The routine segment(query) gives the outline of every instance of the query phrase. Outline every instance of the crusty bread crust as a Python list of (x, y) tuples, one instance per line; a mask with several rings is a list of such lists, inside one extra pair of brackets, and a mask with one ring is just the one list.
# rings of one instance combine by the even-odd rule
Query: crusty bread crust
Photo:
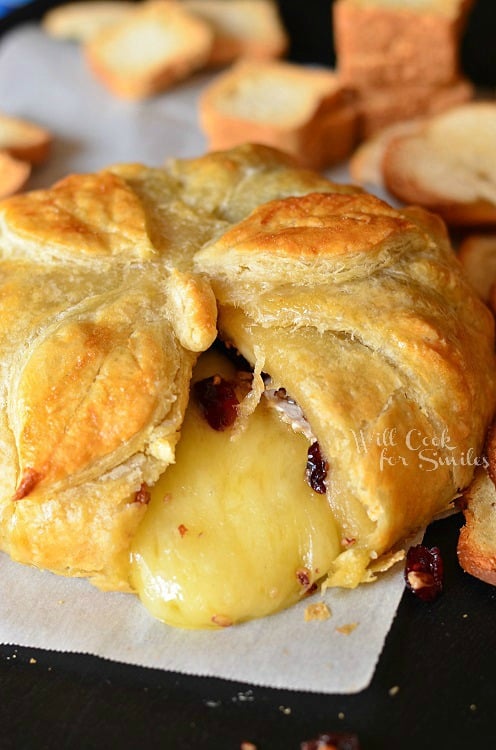
[(420, 83), (382, 87), (372, 86), (363, 91), (358, 90), (356, 97), (359, 125), (359, 136), (361, 140), (367, 139), (392, 124), (411, 119), (433, 115), (469, 101), (474, 97), (474, 86), (466, 79), (460, 78), (444, 85), (431, 85)]
[(496, 155), (494, 135), (496, 131), (496, 103), (476, 101), (455, 107), (426, 121), (420, 131), (394, 138), (387, 146), (382, 163), (385, 185), (392, 194), (406, 203), (417, 203), (441, 215), (448, 224), (463, 226), (496, 225)]
[(68, 39), (80, 42), (84, 42), (94, 36), (105, 28), (121, 20), (135, 7), (134, 3), (127, 0), (81, 0), (60, 5), (51, 9), (43, 16), (42, 27), (47, 34), (58, 39)]
[(135, 9), (122, 20), (106, 28), (88, 40), (84, 47), (86, 58), (95, 75), (117, 96), (130, 99), (141, 99), (166, 89), (204, 65), (209, 58), (213, 36), (211, 29), (206, 23), (186, 11), (181, 4), (167, 0), (147, 0), (136, 5)]
[(336, 49), (340, 73), (344, 82), (362, 88), (370, 86), (387, 86), (414, 83), (420, 81), (425, 85), (441, 85), (450, 83), (460, 75), (459, 52), (459, 42), (471, 0), (451, 0), (440, 3), (434, 1), (410, 4), (380, 0), (338, 0), (333, 6), (333, 20), (335, 32)]
[(485, 302), (490, 302), (491, 298), (491, 290), (496, 281), (496, 234), (492, 233), (488, 234), (472, 234), (464, 238), (461, 243), (458, 252), (459, 259), (472, 285), (477, 291)]
[(0, 199), (12, 195), (22, 189), (26, 183), (31, 173), (31, 165), (25, 161), (17, 159), (5, 151), (0, 151)]
[(200, 121), (212, 151), (230, 148), (245, 142), (255, 142), (279, 148), (293, 155), (304, 166), (321, 169), (345, 159), (351, 152), (356, 142), (356, 109), (334, 73), (326, 69), (310, 69), (296, 64), (277, 61), (250, 61), (242, 60), (215, 78), (213, 82), (205, 87), (199, 102)]
[(361, 185), (374, 185), (380, 187), (384, 185), (382, 162), (386, 148), (391, 140), (396, 136), (414, 132), (420, 129), (422, 122), (421, 118), (403, 120), (391, 124), (383, 128), (359, 144), (349, 160), (349, 169), (352, 180)]
[(27, 161), (33, 164), (40, 164), (48, 158), (52, 143), (52, 135), (46, 128), (21, 118), (9, 115), (5, 113), (0, 113), (0, 150), (6, 150), (12, 156), (18, 159)]
[(207, 65), (214, 67), (227, 65), (239, 58), (258, 59), (262, 60), (281, 57), (288, 48), (289, 40), (278, 13), (277, 4), (272, 0), (230, 0), (226, 4), (225, 0), (182, 0), (182, 5), (190, 12), (210, 24), (214, 34), (212, 47)]
[(459, 563), (466, 572), (489, 584), (496, 585), (496, 487), (486, 471), (480, 469), (471, 485), (464, 494), (463, 501), (463, 509), (465, 524), (461, 529), (457, 549)]

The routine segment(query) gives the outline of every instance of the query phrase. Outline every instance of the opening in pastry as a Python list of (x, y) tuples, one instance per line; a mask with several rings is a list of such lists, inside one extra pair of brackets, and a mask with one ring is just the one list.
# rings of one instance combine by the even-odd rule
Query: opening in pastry
[(239, 372), (228, 358), (213, 350), (202, 356), (194, 373), (192, 392), (176, 454), (176, 461), (152, 489), (150, 506), (132, 545), (132, 580), (141, 598), (153, 615), (172, 625), (187, 627), (219, 627), (267, 615), (289, 606), (316, 589), (342, 548), (339, 530), (326, 495), (326, 464), (318, 452), (318, 444), (299, 406), (266, 378), (265, 387), (245, 413), (237, 406), (252, 395), (250, 374)]

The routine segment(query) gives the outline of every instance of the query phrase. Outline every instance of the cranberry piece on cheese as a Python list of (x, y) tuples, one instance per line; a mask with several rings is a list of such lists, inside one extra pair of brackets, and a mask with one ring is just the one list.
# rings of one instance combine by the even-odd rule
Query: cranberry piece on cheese
[(320, 447), (318, 442), (314, 442), (308, 450), (306, 472), (306, 478), (308, 483), (313, 490), (320, 494), (326, 494), (326, 486), (325, 482), (328, 470), (328, 464), (321, 454)]
[(222, 431), (233, 425), (237, 416), (237, 409), (239, 402), (235, 392), (234, 385), (219, 375), (215, 375), (197, 382), (194, 386), (194, 392), (204, 416), (210, 426), (217, 431)]

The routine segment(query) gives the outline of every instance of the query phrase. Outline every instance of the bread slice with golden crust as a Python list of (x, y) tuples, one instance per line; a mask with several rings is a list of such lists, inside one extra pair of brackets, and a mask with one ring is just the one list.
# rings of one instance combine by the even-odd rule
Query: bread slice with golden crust
[(458, 252), (459, 259), (471, 283), (484, 301), (489, 302), (491, 297), (491, 290), (496, 281), (496, 234), (472, 234), (467, 236), (462, 240)]
[(356, 106), (358, 114), (360, 140), (368, 138), (392, 124), (414, 118), (426, 117), (440, 113), (470, 101), (474, 96), (474, 86), (466, 79), (460, 77), (445, 85), (428, 85), (421, 83), (380, 87), (376, 86), (369, 86), (365, 91), (356, 91)]
[(461, 566), (467, 573), (489, 584), (496, 585), (496, 488), (493, 480), (485, 467), (480, 467), (477, 471), (475, 478), (463, 495), (461, 502), (465, 523), (461, 528), (457, 548), (458, 559)]
[(393, 123), (381, 129), (360, 143), (349, 159), (349, 169), (352, 180), (360, 185), (383, 187), (384, 183), (382, 161), (388, 144), (397, 136), (416, 132), (421, 128), (422, 118), (414, 118)]
[(15, 158), (26, 161), (32, 164), (39, 164), (45, 161), (49, 156), (53, 139), (52, 134), (45, 128), (26, 119), (0, 112), (0, 150), (8, 151)]
[(79, 2), (65, 3), (52, 8), (44, 14), (42, 21), (42, 27), (45, 32), (56, 39), (67, 39), (79, 42), (85, 42), (104, 29), (123, 19), (129, 12), (135, 8), (135, 3), (125, 0), (79, 0)]
[(385, 185), (390, 192), (404, 202), (418, 204), (441, 215), (448, 224), (465, 226), (484, 225), (494, 226), (496, 222), (496, 151), (494, 147), (496, 130), (496, 104), (491, 101), (475, 101), (454, 108), (428, 119), (419, 132), (396, 137), (388, 146), (382, 161)]
[(139, 4), (119, 22), (113, 24), (89, 39), (84, 46), (85, 56), (93, 72), (115, 95), (130, 99), (141, 99), (165, 90), (204, 65), (208, 60), (212, 44), (213, 34), (208, 24), (187, 12), (180, 3), (169, 0), (147, 0)]
[(12, 156), (6, 151), (0, 150), (0, 199), (5, 198), (17, 192), (23, 188), (29, 178), (31, 171), (31, 166), (28, 162), (17, 159)]
[(214, 33), (213, 43), (208, 65), (213, 66), (222, 66), (227, 65), (242, 57), (252, 59), (271, 59), (283, 56), (288, 47), (289, 39), (279, 16), (277, 4), (272, 0), (210, 0), (182, 0), (182, 5), (190, 12), (211, 25)]
[(295, 156), (302, 165), (313, 168), (324, 168), (343, 160), (350, 154), (356, 142), (356, 111), (336, 75), (328, 69), (307, 68), (293, 63), (274, 61), (252, 61), (242, 60), (218, 76), (204, 88), (199, 104), (200, 121), (211, 150), (220, 150), (247, 142), (255, 142), (279, 148)]
[(468, 13), (474, 0), (411, 0), (407, 3), (402, 0), (338, 0), (333, 5), (333, 22), (336, 51), (340, 75), (345, 83), (364, 90), (371, 86), (398, 86), (422, 82), (423, 85), (446, 85), (460, 76), (460, 41)]

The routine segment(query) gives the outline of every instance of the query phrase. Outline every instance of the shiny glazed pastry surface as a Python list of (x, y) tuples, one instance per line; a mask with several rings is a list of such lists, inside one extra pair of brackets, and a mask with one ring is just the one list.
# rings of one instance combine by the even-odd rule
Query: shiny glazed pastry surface
[[(63, 574), (89, 577), (98, 587), (138, 592), (154, 614), (175, 625), (211, 627), (265, 615), (297, 600), (302, 594), (300, 568), (308, 568), (310, 585), (317, 579), (351, 587), (371, 578), (385, 555), (407, 535), (442, 511), (470, 480), (494, 406), (493, 324), (490, 314), (465, 281), (440, 221), (417, 208), (398, 212), (376, 198), (296, 167), (289, 158), (265, 147), (247, 146), (153, 169), (134, 164), (114, 166), (93, 175), (72, 175), (48, 190), (17, 196), (0, 203), (0, 360), (2, 469), (0, 483), (0, 547), (15, 559)], [(189, 389), (197, 356), (212, 344), (217, 334), (245, 357), (254, 369), (253, 388), (242, 404), (234, 439), (203, 424)], [(262, 371), (297, 404), (311, 430), (311, 439), (292, 429), (264, 405)], [(305, 455), (311, 441), (317, 441), (328, 465), (325, 495), (317, 494), (305, 484)], [(269, 438), (287, 471), (272, 478), (264, 444)], [(182, 596), (170, 597), (171, 585)]]

